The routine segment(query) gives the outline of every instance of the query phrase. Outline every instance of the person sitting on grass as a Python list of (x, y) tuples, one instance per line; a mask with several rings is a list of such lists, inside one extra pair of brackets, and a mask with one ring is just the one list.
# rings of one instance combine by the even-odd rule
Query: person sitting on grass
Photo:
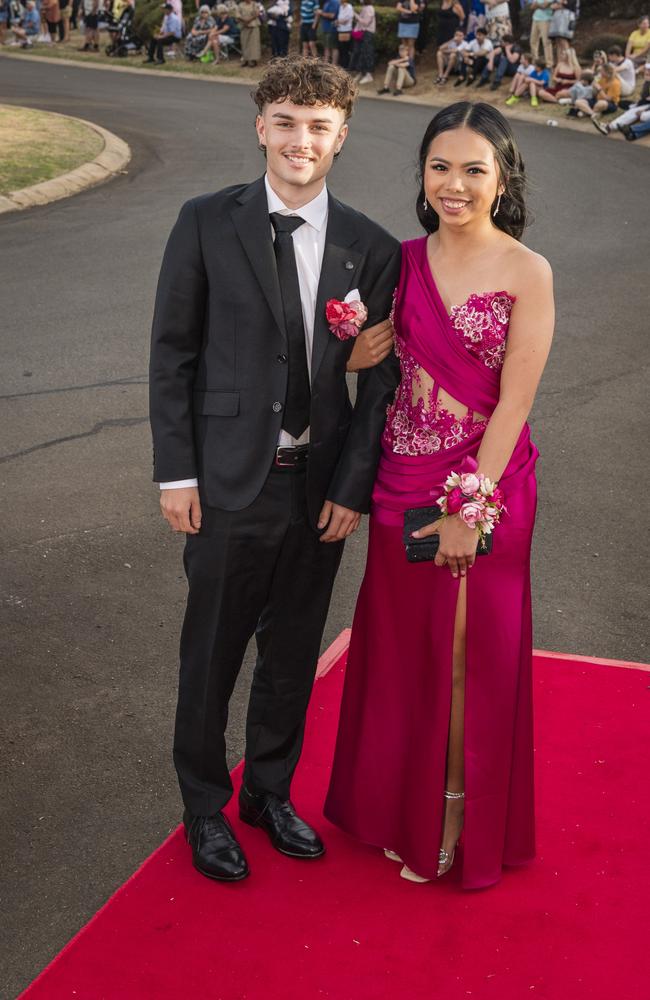
[(463, 82), (469, 87), (486, 67), (489, 56), (494, 47), (488, 36), (485, 28), (477, 28), (475, 39), (470, 42), (462, 54), (463, 60), (459, 78), (453, 86), (460, 86)]
[(533, 62), (531, 53), (525, 52), (522, 54), (513, 79), (509, 88), (509, 96), (505, 103), (509, 106), (518, 102), (514, 101), (509, 105), (510, 97), (516, 96), (518, 101), (520, 91), (523, 93), (524, 83), (526, 79), (534, 70)]
[[(208, 51), (208, 41), (210, 34), (216, 27), (216, 23), (207, 4), (199, 6), (199, 11), (185, 40), (185, 55), (188, 60), (194, 61), (202, 57)], [(217, 44), (217, 52), (213, 54), (216, 61), (218, 61), (219, 49)]]
[(24, 13), (17, 24), (13, 24), (11, 29), (14, 35), (16, 42), (24, 48), (31, 48), (40, 31), (40, 16), (35, 4), (35, 0), (27, 0)]
[(514, 80), (512, 93), (505, 103), (509, 106), (514, 106), (526, 92), (530, 95), (531, 106), (535, 108), (539, 105), (538, 91), (547, 89), (550, 81), (550, 73), (546, 66), (545, 60), (541, 58), (536, 58), (532, 67), (526, 73), (517, 75)]
[(602, 69), (598, 78), (594, 84), (594, 95), (588, 99), (580, 99), (576, 100), (574, 109), (577, 113), (581, 112), (592, 119), (598, 119), (601, 114), (610, 114), (616, 112), (621, 95), (621, 82), (613, 65), (606, 64)]
[(608, 61), (614, 68), (621, 84), (621, 96), (625, 98), (630, 97), (634, 92), (636, 85), (636, 67), (632, 60), (624, 57), (622, 50), (619, 46), (615, 45), (608, 49)]
[(613, 132), (620, 131), (628, 138), (627, 132), (631, 126), (640, 123), (650, 122), (650, 63), (645, 64), (642, 89), (638, 101), (622, 114), (608, 124), (592, 117), (593, 124), (601, 134), (607, 135)]
[[(215, 23), (215, 27), (209, 38), (209, 44), (214, 51), (216, 47), (226, 59), (229, 58), (229, 49), (236, 44), (239, 36), (239, 26), (229, 12), (228, 7), (224, 4), (218, 4), (212, 11), (216, 12)], [(217, 42), (215, 47), (215, 38)]]
[(465, 39), (464, 32), (459, 28), (450, 40), (440, 45), (436, 52), (436, 57), (438, 73), (435, 83), (439, 85), (445, 85), (448, 79), (451, 74), (458, 71), (457, 67), (462, 60), (462, 54), (469, 44)]
[(403, 89), (413, 86), (415, 82), (415, 72), (414, 61), (410, 56), (408, 42), (402, 42), (399, 46), (397, 58), (390, 60), (387, 67), (383, 87), (378, 90), (378, 94), (387, 94), (394, 84), (393, 96), (398, 97), (402, 95)]
[(594, 50), (592, 57), (592, 64), (590, 68), (593, 74), (595, 79), (597, 79), (604, 65), (606, 65), (608, 61), (606, 52), (603, 50)]
[(590, 70), (583, 70), (578, 81), (573, 85), (567, 91), (556, 94), (558, 105), (570, 105), (568, 113), (571, 116), (578, 116), (583, 117), (585, 113), (577, 111), (576, 102), (579, 100), (589, 101), (594, 95), (594, 73)]
[(155, 62), (160, 65), (165, 64), (164, 53), (164, 48), (174, 44), (182, 39), (182, 25), (180, 17), (174, 11), (173, 5), (168, 2), (164, 4), (165, 13), (160, 31), (154, 35), (150, 41), (148, 49), (148, 56), (143, 64), (151, 64)]
[(650, 19), (646, 14), (639, 20), (637, 29), (632, 32), (628, 38), (625, 51), (625, 57), (631, 59), (636, 67), (642, 66), (650, 56)]
[(551, 74), (551, 84), (548, 88), (548, 93), (558, 99), (569, 95), (569, 90), (580, 78), (582, 69), (575, 50), (566, 39), (558, 38), (556, 42), (557, 59)]
[(650, 134), (650, 117), (633, 125), (627, 125), (621, 126), (620, 130), (627, 141), (634, 141)]
[(514, 42), (514, 37), (510, 34), (505, 34), (489, 55), (487, 64), (476, 87), (481, 87), (487, 85), (496, 66), (495, 76), (490, 88), (492, 90), (497, 90), (501, 84), (504, 76), (514, 77), (520, 62), (522, 51), (521, 46)]

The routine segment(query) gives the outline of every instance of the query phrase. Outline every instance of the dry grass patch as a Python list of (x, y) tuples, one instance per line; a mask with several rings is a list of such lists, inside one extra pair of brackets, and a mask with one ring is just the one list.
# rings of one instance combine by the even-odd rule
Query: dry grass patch
[(93, 159), (100, 153), (104, 145), (102, 137), (92, 129), (82, 123), (60, 116), (41, 111), (0, 105), (0, 194), (4, 195), (53, 178), (72, 170)]

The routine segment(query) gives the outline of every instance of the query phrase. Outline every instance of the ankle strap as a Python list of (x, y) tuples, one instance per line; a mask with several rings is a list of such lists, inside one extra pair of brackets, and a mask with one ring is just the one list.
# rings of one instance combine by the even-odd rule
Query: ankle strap
[(444, 799), (462, 799), (466, 796), (464, 792), (453, 792), (446, 790), (444, 792)]

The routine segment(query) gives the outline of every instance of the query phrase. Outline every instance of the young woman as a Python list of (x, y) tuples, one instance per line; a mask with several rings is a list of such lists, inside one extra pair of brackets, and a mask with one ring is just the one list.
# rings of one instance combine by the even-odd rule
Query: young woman
[[(440, 111), (427, 127), (420, 150), (421, 185), (415, 210), (427, 236), (403, 243), (402, 269), (393, 311), (401, 379), (388, 415), (373, 498), (368, 563), (355, 614), (333, 770), (325, 810), (330, 820), (361, 840), (385, 849), (389, 858), (405, 863), (400, 874), (413, 881), (428, 881), (450, 870), (459, 836), (464, 829), (462, 885), (471, 889), (497, 883), (503, 866), (527, 863), (535, 854), (531, 682), (532, 649), (529, 562), (536, 503), (535, 463), (537, 454), (526, 422), (550, 348), (554, 323), (552, 276), (547, 261), (520, 243), (526, 220), (524, 165), (508, 122), (494, 107), (481, 103), (459, 102)], [(436, 521), (430, 509), (451, 488), (445, 485), (452, 473), (461, 474), (467, 491), (481, 482), (484, 497), (497, 482), (507, 509), (494, 528), (492, 551), (477, 558), (479, 507), (461, 503), (456, 512)], [(408, 562), (403, 541), (405, 510), (426, 507), (418, 539), (439, 537), (436, 561)]]
[(336, 57), (335, 62), (343, 68), (347, 70), (349, 64), (352, 42), (352, 33), (354, 18), (354, 9), (351, 3), (346, 0), (341, 1), (336, 21), (337, 41)]
[(376, 30), (376, 18), (375, 9), (372, 3), (362, 0), (360, 10), (354, 12), (354, 28), (352, 32), (352, 53), (348, 68), (350, 72), (356, 74), (358, 84), (363, 85), (373, 82), (373, 72), (375, 61), (375, 55), (374, 42)]
[(557, 39), (556, 44), (556, 62), (551, 75), (551, 85), (545, 90), (540, 90), (539, 95), (544, 100), (556, 103), (562, 98), (568, 97), (570, 88), (581, 79), (582, 69), (575, 50), (566, 39)]
[(425, 5), (423, 0), (398, 0), (396, 7), (398, 15), (398, 39), (406, 41), (409, 49), (409, 58), (414, 61), (416, 42), (420, 32), (420, 24)]

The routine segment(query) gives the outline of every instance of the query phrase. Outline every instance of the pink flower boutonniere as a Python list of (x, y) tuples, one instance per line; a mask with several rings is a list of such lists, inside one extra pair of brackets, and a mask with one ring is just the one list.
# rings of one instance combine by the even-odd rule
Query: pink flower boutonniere
[(368, 313), (366, 306), (358, 298), (344, 301), (333, 299), (328, 300), (326, 304), (326, 318), (331, 331), (338, 339), (342, 341), (352, 338), (356, 338), (367, 319)]

